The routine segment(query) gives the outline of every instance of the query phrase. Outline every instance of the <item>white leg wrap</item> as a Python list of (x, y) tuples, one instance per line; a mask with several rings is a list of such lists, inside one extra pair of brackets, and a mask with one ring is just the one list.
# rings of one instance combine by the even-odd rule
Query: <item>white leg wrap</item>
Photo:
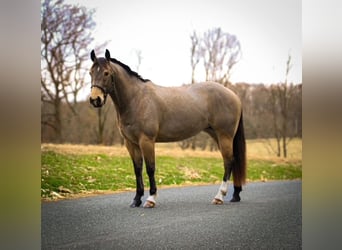
[(228, 181), (224, 182), (223, 180), (222, 182), (218, 191), (218, 192), (215, 197), (212, 203), (215, 204), (222, 204), (223, 202), (223, 197), (227, 194), (228, 188)]
[(156, 203), (155, 199), (156, 197), (156, 195), (151, 195), (153, 196), (149, 195), (149, 198), (148, 196), (147, 201), (154, 203)]
[(155, 207), (156, 201), (155, 202), (156, 195), (150, 195), (147, 199), (145, 203), (144, 204), (144, 208), (151, 208)]
[(216, 200), (223, 201), (223, 196), (221, 192), (220, 193), (219, 191), (215, 197)]
[(222, 182), (219, 190), (222, 194), (224, 197), (227, 193), (228, 189), (228, 181), (224, 182), (223, 180)]

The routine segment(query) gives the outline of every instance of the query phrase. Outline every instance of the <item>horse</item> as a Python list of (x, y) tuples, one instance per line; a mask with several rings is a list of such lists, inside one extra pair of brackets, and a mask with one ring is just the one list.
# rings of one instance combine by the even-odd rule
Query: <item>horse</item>
[(106, 102), (107, 94), (111, 97), (115, 107), (120, 132), (124, 139), (126, 147), (133, 163), (136, 180), (136, 193), (130, 207), (139, 207), (142, 203), (142, 198), (144, 194), (144, 186), (142, 174), (144, 161), (150, 185), (149, 195), (142, 207), (153, 208), (156, 204), (157, 190), (155, 176), (156, 163), (155, 158), (155, 143), (164, 142), (173, 142), (183, 140), (204, 131), (210, 135), (217, 144), (223, 159), (224, 170), (223, 179), (216, 195), (212, 200), (212, 204), (221, 205), (228, 190), (228, 183), (232, 173), (234, 190), (231, 202), (237, 202), (241, 200), (240, 193), (246, 180), (246, 148), (243, 123), (242, 106), (240, 99), (234, 92), (216, 82), (205, 82), (177, 87), (164, 87), (155, 84), (151, 81), (143, 78), (137, 73), (131, 70), (130, 67), (110, 56), (110, 52), (106, 48), (105, 57), (96, 57), (93, 49), (89, 55), (93, 63), (90, 70), (91, 82), (91, 91), (89, 99), (90, 103), (96, 108), (102, 107)]

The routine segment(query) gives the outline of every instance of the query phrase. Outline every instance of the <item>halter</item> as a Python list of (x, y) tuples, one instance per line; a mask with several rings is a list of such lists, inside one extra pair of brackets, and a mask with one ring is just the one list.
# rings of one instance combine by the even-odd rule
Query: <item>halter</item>
[[(91, 86), (91, 90), (94, 86), (95, 87), (99, 89), (103, 92), (104, 96), (104, 104), (106, 103), (106, 99), (109, 92), (106, 88), (97, 84), (92, 84)], [(114, 76), (112, 73), (111, 75), (111, 81), (112, 79), (111, 83), (113, 84), (114, 90), (115, 88), (114, 80)]]
[(95, 87), (99, 89), (103, 92), (104, 96), (104, 105), (106, 102), (106, 100), (108, 92), (107, 92), (105, 88), (97, 84), (93, 84), (92, 86), (91, 84), (91, 90), (94, 86)]

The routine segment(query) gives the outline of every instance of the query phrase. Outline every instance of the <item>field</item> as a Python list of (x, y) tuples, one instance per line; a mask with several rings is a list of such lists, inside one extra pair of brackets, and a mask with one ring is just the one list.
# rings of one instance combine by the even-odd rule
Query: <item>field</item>
[[(41, 198), (46, 199), (59, 199), (69, 197), (76, 197), (99, 193), (106, 193), (135, 190), (135, 182), (134, 171), (128, 153), (124, 147), (116, 146), (106, 146), (55, 144), (41, 144)], [(174, 186), (187, 185), (219, 184), (222, 178), (223, 170), (223, 164), (219, 151), (214, 152), (197, 150), (181, 150), (176, 144), (156, 144), (156, 181), (159, 188)], [(247, 181), (262, 181), (292, 179), (302, 179), (302, 162), (301, 157), (302, 151), (301, 140), (297, 139), (290, 142), (288, 148), (288, 159), (274, 157), (271, 144), (276, 144), (274, 140), (267, 141), (263, 140), (247, 140), (247, 158), (248, 162)], [(145, 187), (148, 188), (148, 178), (144, 170)]]

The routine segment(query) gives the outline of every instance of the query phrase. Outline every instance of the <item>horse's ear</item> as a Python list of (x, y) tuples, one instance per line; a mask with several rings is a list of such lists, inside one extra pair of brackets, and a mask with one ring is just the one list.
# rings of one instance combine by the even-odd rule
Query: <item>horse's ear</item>
[(111, 58), (110, 56), (110, 53), (108, 49), (106, 49), (105, 53), (105, 57), (109, 62)]
[(94, 50), (92, 50), (90, 54), (91, 60), (94, 62), (96, 60), (96, 56)]

